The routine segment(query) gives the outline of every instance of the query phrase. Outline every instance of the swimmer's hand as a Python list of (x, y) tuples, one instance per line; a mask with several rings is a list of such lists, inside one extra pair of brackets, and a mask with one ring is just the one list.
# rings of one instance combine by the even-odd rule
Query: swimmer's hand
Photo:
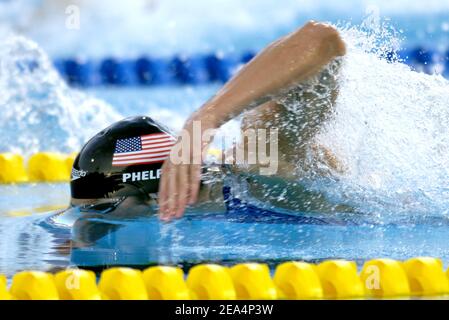
[[(215, 121), (212, 120), (212, 116), (207, 116), (198, 117), (195, 113), (186, 123), (182, 132), (181, 138), (179, 138), (177, 144), (172, 150), (171, 155), (164, 163), (162, 168), (158, 199), (160, 220), (167, 221), (182, 217), (187, 206), (196, 203), (199, 191), (201, 179), (201, 171), (202, 155), (207, 152), (208, 142), (202, 140), (203, 135), (206, 130), (216, 128)], [(185, 154), (182, 155), (183, 162), (173, 161), (178, 156), (177, 151), (182, 149), (181, 153), (187, 153), (188, 159)], [(200, 123), (200, 132), (194, 132), (194, 123)], [(186, 141), (182, 140), (188, 138), (189, 148), (185, 148)], [(200, 143), (200, 148), (192, 146), (196, 143)], [(200, 137), (199, 142), (195, 137)], [(189, 161), (183, 161), (189, 159)]]
[(201, 166), (196, 164), (173, 164), (170, 160), (166, 160), (162, 168), (161, 183), (159, 190), (159, 204), (160, 210), (159, 214), (161, 220), (166, 221), (182, 217), (183, 214), (187, 205), (194, 204), (196, 201), (200, 184), (200, 174)]

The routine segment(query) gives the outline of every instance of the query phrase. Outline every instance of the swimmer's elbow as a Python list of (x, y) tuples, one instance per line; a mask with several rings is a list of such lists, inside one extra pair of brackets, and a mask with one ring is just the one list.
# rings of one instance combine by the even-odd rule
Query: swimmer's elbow
[(330, 54), (332, 57), (343, 56), (346, 54), (346, 46), (340, 34), (336, 28), (328, 24), (310, 21), (304, 25), (304, 27), (294, 33), (299, 33), (301, 30), (310, 34), (318, 41), (320, 49), (324, 54)]
[(331, 55), (336, 57), (340, 56), (344, 56), (346, 53), (346, 46), (340, 34), (336, 28), (330, 25), (322, 24), (317, 24), (315, 27), (319, 38), (322, 49), (331, 54)]
[(344, 56), (346, 53), (346, 46), (340, 35), (336, 29), (333, 30), (336, 32), (334, 32), (324, 39), (324, 44), (332, 53), (334, 55), (337, 57), (340, 56)]

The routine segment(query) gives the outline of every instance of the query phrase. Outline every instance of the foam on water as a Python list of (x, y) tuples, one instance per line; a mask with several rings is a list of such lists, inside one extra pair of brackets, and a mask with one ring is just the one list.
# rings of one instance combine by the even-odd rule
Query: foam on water
[(0, 117), (0, 136), (0, 152), (10, 151), (26, 155), (39, 151), (49, 151), (70, 152), (77, 151), (90, 137), (103, 128), (120, 118), (119, 114), (104, 102), (91, 98), (80, 92), (69, 88), (54, 69), (47, 55), (41, 50), (37, 44), (22, 37), (10, 35), (0, 42)]
[(348, 51), (338, 75), (339, 93), (335, 106), (334, 116), (326, 124), (318, 136), (319, 142), (334, 152), (346, 168), (344, 173), (333, 172), (333, 178), (323, 183), (316, 180), (311, 184), (316, 188), (323, 190), (332, 198), (355, 206), (365, 212), (386, 216), (396, 216), (401, 213), (436, 214), (449, 215), (449, 82), (439, 75), (428, 75), (412, 71), (409, 67), (397, 61), (389, 63), (384, 59), (385, 55), (398, 46), (398, 41), (387, 28), (370, 29), (346, 27), (341, 30), (348, 47)]

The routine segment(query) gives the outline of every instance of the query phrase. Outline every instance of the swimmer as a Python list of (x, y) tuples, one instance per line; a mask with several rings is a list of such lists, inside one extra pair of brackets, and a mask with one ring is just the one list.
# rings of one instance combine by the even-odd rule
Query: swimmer
[[(119, 225), (110, 222), (114, 220), (132, 219), (157, 215), (159, 185), (162, 173), (162, 163), (167, 159), (176, 140), (176, 136), (168, 128), (147, 116), (136, 116), (121, 120), (102, 130), (88, 141), (79, 152), (72, 167), (70, 186), (71, 192), (71, 206), (58, 216), (62, 224), (73, 225), (74, 233), (84, 235), (83, 246), (98, 236), (116, 229)], [(297, 203), (295, 209), (302, 212), (331, 211), (335, 208), (342, 212), (347, 208), (337, 207), (327, 202), (322, 195), (308, 191), (299, 184), (289, 185), (281, 178), (272, 178), (267, 182), (253, 175), (241, 175), (229, 165), (218, 165), (210, 164), (202, 167), (202, 180), (197, 202), (194, 207), (195, 214), (200, 213), (229, 214), (247, 214), (240, 205), (234, 206), (236, 202), (230, 189), (235, 184), (227, 184), (226, 178), (236, 178), (237, 185), (244, 180), (261, 189), (266, 185), (272, 184), (271, 190), (274, 199), (280, 198), (278, 193), (287, 188), (294, 199), (289, 199), (288, 204)], [(278, 216), (276, 211), (250, 210), (257, 215)], [(277, 207), (283, 207), (283, 202), (276, 203)], [(89, 232), (94, 228), (95, 232)]]
[[(109, 233), (114, 240), (113, 233), (127, 225), (124, 221), (151, 218), (156, 216), (158, 211), (158, 193), (164, 159), (168, 158), (172, 148), (176, 141), (176, 137), (169, 129), (147, 116), (135, 116), (118, 121), (98, 133), (85, 144), (76, 157), (72, 168), (70, 185), (71, 193), (71, 203), (69, 208), (50, 217), (53, 225), (68, 226), (71, 230), (71, 241), (61, 243), (58, 249), (63, 253), (70, 249), (89, 247), (94, 246), (99, 239), (105, 239)], [(325, 219), (315, 214), (319, 211), (332, 213), (333, 207), (340, 212), (347, 211), (346, 208), (338, 208), (328, 202), (319, 194), (315, 194), (300, 186), (285, 185), (283, 178), (274, 178), (275, 187), (271, 189), (274, 193), (289, 187), (289, 192), (302, 207), (296, 207), (299, 212), (312, 211), (311, 215), (280, 212), (270, 208), (256, 206), (250, 202), (241, 201), (232, 188), (239, 189), (239, 185), (243, 180), (253, 184), (269, 184), (248, 174), (239, 181), (239, 173), (232, 170), (232, 166), (219, 164), (209, 164), (202, 167), (201, 185), (197, 200), (189, 219), (202, 219), (202, 214), (206, 214), (209, 219), (216, 217), (221, 221), (228, 220), (238, 222), (281, 222), (300, 224), (337, 224), (342, 223), (330, 217)]]
[[(193, 120), (201, 121), (202, 129), (216, 128), (246, 110), (242, 125), (243, 129), (250, 127), (263, 128), (274, 126), (282, 128), (279, 133), (279, 169), (275, 177), (268, 177), (271, 182), (262, 177), (258, 177), (251, 172), (244, 178), (252, 188), (252, 195), (278, 207), (292, 208), (296, 211), (332, 211), (335, 206), (326, 202), (322, 195), (308, 191), (298, 183), (293, 174), (295, 163), (302, 161), (311, 154), (316, 155), (315, 160), (322, 161), (335, 170), (342, 170), (339, 161), (331, 152), (313, 141), (314, 135), (332, 111), (332, 105), (337, 95), (335, 74), (323, 73), (323, 67), (345, 53), (345, 46), (336, 30), (328, 25), (311, 22), (297, 31), (284, 37), (270, 45), (251, 61), (208, 102), (190, 117), (184, 128), (190, 131)], [(152, 204), (159, 205), (160, 219), (167, 220), (182, 216), (188, 203), (196, 203), (195, 211), (215, 212), (226, 211), (225, 197), (220, 179), (212, 179), (214, 183), (201, 183), (201, 176), (224, 176), (217, 168), (203, 168), (199, 165), (176, 165), (169, 161), (170, 151), (176, 143), (176, 137), (168, 128), (148, 117), (143, 116), (124, 119), (103, 130), (86, 143), (74, 161), (71, 178), (71, 204), (92, 215), (108, 213), (108, 217), (127, 218), (156, 213)], [(302, 103), (300, 112), (293, 113), (277, 101), (284, 95), (289, 95), (288, 90), (304, 83), (318, 75), (319, 84), (327, 90), (326, 94), (300, 91), (292, 96)], [(226, 166), (227, 174), (243, 174), (236, 167)], [(279, 196), (287, 188), (290, 197)]]
[[(338, 70), (338, 57), (345, 55), (346, 47), (337, 30), (331, 26), (311, 21), (298, 30), (279, 39), (269, 45), (248, 63), (207, 102), (186, 121), (184, 128), (193, 137), (193, 124), (198, 120), (201, 124), (201, 130), (216, 129), (231, 119), (243, 114), (242, 129), (276, 127), (280, 129), (278, 138), (279, 162), (277, 176), (286, 179), (294, 180), (297, 164), (305, 171), (310, 170), (320, 162), (337, 171), (344, 171), (344, 167), (334, 154), (314, 141), (315, 136), (322, 125), (330, 116), (337, 94), (336, 72), (326, 73), (323, 68), (333, 62), (337, 62), (334, 69)], [(163, 163), (159, 193), (160, 216), (163, 221), (181, 217), (187, 206), (197, 202), (201, 177), (201, 164), (176, 164), (168, 159)], [(301, 86), (316, 78), (324, 92), (301, 91)], [(291, 110), (281, 103), (282, 99), (293, 99), (298, 101), (299, 110)], [(201, 153), (209, 146), (203, 144)], [(250, 170), (258, 169), (256, 164)], [(191, 158), (198, 155), (190, 154)]]

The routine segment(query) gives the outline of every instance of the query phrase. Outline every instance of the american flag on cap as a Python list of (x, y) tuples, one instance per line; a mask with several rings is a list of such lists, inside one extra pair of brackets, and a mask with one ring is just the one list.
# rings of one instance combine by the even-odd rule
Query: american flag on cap
[(117, 140), (113, 156), (112, 163), (113, 166), (127, 166), (143, 164), (159, 163), (164, 161), (169, 156), (171, 148), (176, 142), (175, 138), (166, 133), (162, 132), (163, 133), (157, 133), (145, 135)]

